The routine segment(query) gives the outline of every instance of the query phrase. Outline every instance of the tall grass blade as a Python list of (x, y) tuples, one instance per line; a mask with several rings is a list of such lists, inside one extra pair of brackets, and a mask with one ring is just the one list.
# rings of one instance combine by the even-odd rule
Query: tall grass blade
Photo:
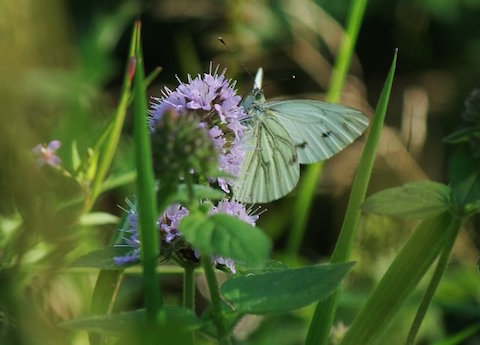
[[(331, 259), (331, 263), (343, 263), (349, 260), (361, 211), (361, 205), (365, 198), (368, 185), (384, 120), (386, 113), (393, 81), (396, 66), (397, 52), (395, 52), (392, 64), (378, 103), (372, 124), (353, 184), (349, 202), (340, 234)], [(339, 294), (339, 289), (328, 298), (318, 303), (310, 327), (307, 338), (306, 344), (325, 344), (335, 315)]]
[[(155, 318), (161, 306), (162, 302), (159, 292), (159, 278), (156, 271), (159, 252), (159, 236), (155, 222), (157, 218), (157, 204), (155, 194), (155, 188), (152, 159), (150, 139), (147, 120), (147, 115), (148, 111), (146, 93), (144, 87), (144, 70), (140, 39), (140, 29), (137, 29), (136, 64), (134, 79), (134, 138), (135, 158), (137, 173), (137, 196), (141, 241), (142, 245), (141, 247), (144, 283), (145, 305), (148, 317), (152, 320)], [(135, 24), (140, 27), (140, 21)]]
[[(354, 51), (355, 44), (357, 40), (358, 34), (366, 6), (368, 0), (355, 0), (352, 6), (343, 40), (340, 47), (338, 56), (332, 73), (330, 86), (325, 100), (336, 104), (340, 98), (341, 91), (343, 87)], [(304, 236), (305, 230), (310, 213), (313, 199), (323, 165), (321, 162), (308, 166), (299, 185), (297, 201), (294, 207), (293, 216), (292, 228), (288, 242), (287, 254), (293, 257), (297, 254)]]

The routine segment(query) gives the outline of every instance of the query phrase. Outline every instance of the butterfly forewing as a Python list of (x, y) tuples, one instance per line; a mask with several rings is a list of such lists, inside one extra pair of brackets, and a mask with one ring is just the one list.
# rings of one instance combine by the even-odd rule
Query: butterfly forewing
[(287, 194), (294, 188), (298, 181), (299, 177), (299, 164), (296, 149), (288, 133), (279, 121), (271, 114), (267, 114), (260, 119), (257, 119), (251, 130), (246, 144), (247, 150), (242, 166), (240, 174), (237, 179), (234, 189), (234, 197), (239, 201), (247, 203), (265, 203), (278, 199)]
[(281, 101), (266, 102), (265, 108), (270, 110), (289, 134), (296, 148), (298, 155), (299, 163), (304, 164), (308, 164), (327, 159), (342, 150), (362, 134), (370, 122), (365, 115), (356, 109), (347, 106), (312, 100), (283, 100)]

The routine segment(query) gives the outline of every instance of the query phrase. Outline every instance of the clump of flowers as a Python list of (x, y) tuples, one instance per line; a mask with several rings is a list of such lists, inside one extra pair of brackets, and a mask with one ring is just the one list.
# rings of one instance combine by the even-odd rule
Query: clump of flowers
[[(238, 176), (244, 153), (241, 143), (245, 128), (241, 123), (241, 119), (246, 115), (240, 105), (241, 97), (236, 94), (235, 83), (224, 77), (225, 70), (218, 75), (218, 68), (213, 72), (210, 66), (210, 72), (193, 78), (188, 75), (188, 84), (179, 80), (180, 85), (173, 91), (165, 87), (162, 98), (155, 98), (150, 113), (150, 126), (154, 137), (159, 124), (164, 122), (164, 116), (171, 116), (172, 111), (180, 116), (194, 116), (198, 122), (198, 127), (205, 129), (218, 152), (218, 165), (221, 170), (233, 176)], [(218, 177), (216, 180), (221, 188), (226, 192), (230, 191), (229, 186), (233, 186), (233, 179)], [(169, 140), (163, 136), (164, 141)], [(156, 150), (155, 145), (152, 150)]]
[(41, 166), (46, 164), (56, 168), (59, 168), (61, 164), (61, 159), (56, 155), (56, 151), (61, 147), (61, 142), (58, 140), (51, 140), (48, 145), (44, 144), (39, 144), (34, 147), (32, 151), (36, 157), (37, 164)]
[[(185, 207), (176, 203), (169, 206), (165, 211), (158, 219), (157, 224), (161, 240), (166, 244), (173, 245), (175, 241), (180, 244), (178, 248), (181, 251), (185, 251), (187, 245), (181, 240), (182, 236), (178, 229), (178, 225), (183, 218), (189, 214), (189, 210)], [(123, 239), (123, 243), (115, 246), (120, 247), (128, 247), (132, 250), (123, 256), (115, 257), (114, 262), (118, 265), (123, 265), (140, 261), (140, 250), (141, 242), (139, 238), (138, 223), (137, 224), (138, 214), (136, 208), (131, 202), (127, 200), (128, 207), (129, 206), (127, 219), (125, 228), (120, 230), (124, 233)], [(210, 214), (226, 214), (237, 217), (253, 226), (254, 226), (259, 217), (258, 211), (251, 208), (246, 208), (244, 204), (238, 202), (233, 200), (222, 200), (210, 210)], [(236, 273), (236, 268), (235, 263), (232, 259), (219, 256), (213, 256), (212, 259), (215, 265), (222, 265), (228, 268), (232, 273)], [(193, 251), (196, 259), (200, 258), (198, 252), (194, 249), (190, 247), (189, 251)]]
[[(151, 133), (154, 171), (162, 184), (176, 183), (181, 179), (185, 179), (187, 184), (217, 182), (222, 190), (229, 193), (235, 177), (239, 174), (244, 154), (243, 139), (245, 128), (241, 122), (246, 116), (240, 104), (241, 97), (236, 94), (234, 82), (225, 78), (224, 71), (218, 74), (218, 67), (213, 73), (210, 66), (210, 72), (193, 78), (189, 75), (187, 84), (179, 80), (180, 85), (173, 91), (165, 87), (162, 98), (156, 98), (152, 104), (149, 121)], [(158, 218), (157, 224), (160, 239), (165, 245), (162, 254), (169, 258), (170, 253), (175, 253), (174, 258), (187, 261), (198, 261), (199, 253), (186, 242), (178, 228), (182, 219), (189, 214), (188, 208), (183, 205), (176, 203), (169, 206)], [(127, 255), (115, 258), (115, 262), (120, 265), (138, 261), (140, 244), (137, 226), (137, 214), (135, 208), (130, 204), (127, 228), (121, 230), (125, 233), (123, 246), (128, 246), (133, 249)], [(209, 215), (220, 213), (234, 216), (254, 227), (259, 217), (258, 209), (254, 210), (237, 201), (225, 199), (212, 206)], [(213, 255), (212, 259), (214, 263), (228, 268), (232, 273), (236, 272), (235, 262), (229, 258)], [(218, 169), (232, 176), (232, 178), (219, 177), (213, 178), (209, 174)], [(192, 181), (190, 175), (195, 176), (196, 180)]]

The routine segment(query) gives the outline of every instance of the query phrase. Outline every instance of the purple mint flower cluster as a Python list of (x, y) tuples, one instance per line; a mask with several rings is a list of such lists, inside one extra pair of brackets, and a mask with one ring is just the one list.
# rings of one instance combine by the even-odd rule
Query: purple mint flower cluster
[[(210, 72), (203, 75), (199, 75), (193, 79), (189, 74), (188, 83), (184, 83), (178, 78), (180, 85), (173, 91), (168, 88), (164, 89), (162, 98), (154, 98), (150, 112), (150, 125), (152, 129), (168, 110), (174, 110), (180, 114), (188, 110), (194, 111), (198, 115), (201, 127), (205, 128), (219, 152), (219, 168), (233, 176), (238, 176), (244, 153), (241, 143), (245, 128), (241, 123), (241, 119), (246, 116), (240, 104), (241, 97), (236, 94), (235, 83), (224, 77), (225, 70), (218, 75), (218, 65), (212, 75), (212, 69), (210, 65)], [(218, 177), (217, 182), (221, 188), (228, 193), (233, 184), (233, 180)]]
[[(137, 220), (137, 212), (135, 207), (131, 202), (127, 200), (129, 207), (126, 228), (121, 230), (124, 234), (122, 244), (117, 245), (117, 247), (129, 247), (132, 249), (126, 255), (114, 258), (115, 264), (122, 265), (136, 262), (140, 260), (140, 243)], [(181, 237), (181, 233), (178, 230), (178, 226), (182, 218), (189, 214), (188, 209), (181, 205), (177, 204), (172, 204), (167, 209), (162, 216), (160, 216), (157, 223), (161, 236), (168, 245), (177, 237)], [(210, 214), (226, 214), (237, 217), (253, 226), (254, 226), (260, 215), (254, 213), (251, 208), (247, 209), (244, 204), (231, 200), (224, 200), (219, 202), (217, 206), (212, 207)], [(214, 263), (224, 265), (229, 268), (232, 273), (236, 273), (236, 268), (235, 263), (232, 259), (219, 256), (213, 256)], [(195, 250), (195, 254), (199, 259), (199, 254)]]

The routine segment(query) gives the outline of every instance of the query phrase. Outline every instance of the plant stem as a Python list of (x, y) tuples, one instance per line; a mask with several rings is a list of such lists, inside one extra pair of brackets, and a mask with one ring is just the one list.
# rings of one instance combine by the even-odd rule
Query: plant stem
[[(347, 21), (347, 25), (331, 77), (329, 87), (326, 98), (328, 102), (336, 103), (339, 101), (342, 89), (347, 75), (361, 23), (367, 2), (367, 0), (354, 0), (349, 17)], [(320, 162), (308, 166), (303, 177), (299, 184), (299, 191), (296, 203), (294, 209), (292, 228), (288, 242), (287, 254), (294, 256), (297, 254), (304, 236), (306, 227), (310, 214), (315, 193), (322, 168), (324, 163)]]
[[(396, 65), (397, 53), (395, 52), (391, 67), (383, 88), (376, 110), (375, 114), (358, 167), (353, 183), (349, 201), (341, 231), (331, 258), (331, 263), (342, 263), (347, 262), (350, 258), (351, 249), (352, 249), (361, 212), (361, 205), (364, 200), (368, 186), (375, 158), (377, 146), (379, 141), (388, 104)], [(340, 291), (338, 288), (330, 297), (318, 303), (314, 313), (307, 337), (306, 344), (326, 344), (331, 326), (333, 323)]]
[(195, 309), (195, 282), (194, 278), (195, 268), (190, 265), (186, 265), (184, 269), (184, 279), (183, 294), (184, 292), (183, 299), (183, 303), (185, 307), (194, 311)]
[[(155, 321), (158, 313), (162, 305), (162, 301), (159, 289), (159, 278), (156, 269), (158, 258), (160, 252), (159, 243), (159, 235), (155, 223), (157, 216), (157, 205), (156, 201), (150, 138), (146, 118), (148, 112), (146, 95), (144, 87), (144, 71), (140, 40), (140, 28), (137, 31), (136, 58), (136, 65), (134, 79), (134, 141), (135, 157), (137, 173), (137, 195), (141, 241), (141, 247), (144, 283), (145, 303), (147, 314), (150, 321)], [(135, 24), (140, 27), (140, 21)]]
[(209, 290), (214, 318), (216, 324), (219, 337), (219, 341), (221, 345), (229, 345), (230, 341), (228, 336), (226, 333), (226, 329), (223, 318), (221, 306), (220, 292), (219, 289), (211, 258), (211, 257), (207, 255), (201, 254), (201, 259), (204, 270), (207, 283)]
[(422, 221), (403, 246), (364, 305), (358, 313), (341, 342), (341, 345), (373, 344), (378, 343), (384, 332), (398, 313), (411, 293), (436, 259), (443, 252), (447, 240), (455, 229), (460, 227), (462, 220), (448, 211), (434, 217)]
[(447, 229), (451, 232), (447, 239), (443, 250), (438, 261), (435, 271), (425, 293), (418, 309), (406, 340), (405, 345), (413, 345), (417, 334), (430, 304), (439, 284), (441, 279), (445, 273), (449, 258), (459, 231), (461, 227), (461, 225), (451, 229)]
[(99, 194), (103, 180), (104, 180), (112, 162), (120, 137), (129, 102), (130, 94), (131, 96), (132, 79), (129, 73), (131, 62), (135, 55), (135, 47), (138, 27), (135, 24), (130, 45), (129, 54), (126, 65), (122, 86), (122, 90), (120, 100), (115, 112), (114, 120), (108, 131), (109, 135), (108, 140), (99, 160), (99, 166), (94, 178), (91, 189), (89, 198), (85, 201), (85, 207), (86, 213), (90, 210)]

